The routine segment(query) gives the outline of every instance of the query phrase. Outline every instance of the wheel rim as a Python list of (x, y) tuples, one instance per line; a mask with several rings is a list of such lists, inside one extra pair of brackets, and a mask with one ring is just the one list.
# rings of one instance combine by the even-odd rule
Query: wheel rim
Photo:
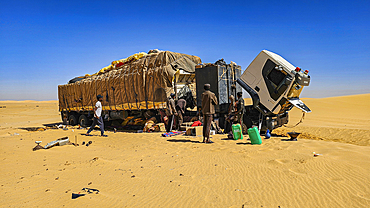
[(88, 120), (86, 116), (84, 115), (80, 115), (79, 119), (78, 120), (79, 125), (81, 125), (83, 127), (87, 127), (88, 123)]
[(71, 116), (69, 120), (71, 126), (72, 125), (76, 125), (76, 120), (74, 116)]
[(81, 119), (80, 124), (82, 126), (86, 126), (86, 122), (85, 119)]

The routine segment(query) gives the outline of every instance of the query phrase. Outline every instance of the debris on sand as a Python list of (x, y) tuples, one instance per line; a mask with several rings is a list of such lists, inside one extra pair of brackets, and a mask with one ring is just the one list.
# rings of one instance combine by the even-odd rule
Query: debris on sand
[(60, 138), (54, 141), (50, 142), (46, 145), (43, 147), (46, 149), (48, 149), (54, 146), (61, 146), (65, 145), (69, 143), (69, 138), (67, 137), (62, 137), (64, 138)]
[(313, 152), (314, 157), (318, 157), (319, 156), (323, 154), (320, 154)]
[(80, 191), (78, 194), (72, 193), (72, 199), (75, 199), (85, 195), (86, 194), (80, 194)]
[(44, 147), (43, 147), (39, 144), (43, 141), (35, 141), (36, 145), (37, 144), (33, 149), (33, 151), (39, 150), (40, 149), (44, 149)]
[(23, 128), (18, 128), (20, 129), (30, 131), (44, 131), (48, 128), (42, 127), (25, 127)]
[[(99, 194), (100, 191), (98, 189), (90, 188), (83, 188), (82, 191), (84, 191), (90, 194), (92, 193)], [(90, 183), (92, 183), (91, 181)]]

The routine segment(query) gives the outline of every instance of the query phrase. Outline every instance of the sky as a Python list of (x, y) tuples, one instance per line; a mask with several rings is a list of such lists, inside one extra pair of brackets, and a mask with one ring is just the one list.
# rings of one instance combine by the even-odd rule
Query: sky
[(312, 0), (290, 1), (216, 1), (159, 1), (74, 1), (38, 1), (10, 1), (0, 0), (0, 100), (58, 100), (58, 85), (66, 84), (73, 77), (95, 73), (115, 60), (125, 58), (137, 52), (147, 52), (151, 49), (167, 50), (199, 56), (206, 63), (212, 63), (223, 57), (227, 63), (234, 61), (245, 70), (261, 50), (267, 50), (277, 53), (296, 66), (309, 71), (311, 78), (310, 86), (304, 88), (301, 97), (317, 98), (370, 93), (370, 1), (316, 1)]

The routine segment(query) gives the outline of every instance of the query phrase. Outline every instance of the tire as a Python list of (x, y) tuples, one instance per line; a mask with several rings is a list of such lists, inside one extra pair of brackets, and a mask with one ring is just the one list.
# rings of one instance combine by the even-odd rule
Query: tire
[(89, 125), (89, 121), (85, 115), (81, 115), (79, 118), (79, 122), (78, 123), (83, 127), (87, 127)]
[(69, 124), (73, 126), (77, 124), (77, 120), (75, 116), (74, 115), (70, 115), (69, 118)]

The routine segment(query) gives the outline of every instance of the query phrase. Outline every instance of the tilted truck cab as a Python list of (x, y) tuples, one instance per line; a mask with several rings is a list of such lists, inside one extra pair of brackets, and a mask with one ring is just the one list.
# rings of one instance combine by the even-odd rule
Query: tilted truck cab
[(263, 49), (247, 68), (237, 81), (250, 95), (253, 102), (253, 106), (246, 106), (247, 113), (244, 120), (247, 126), (255, 125), (259, 125), (261, 132), (269, 129), (271, 130), (288, 123), (288, 112), (295, 106), (304, 112), (308, 113), (312, 111), (298, 98), (304, 86), (308, 86), (310, 82), (310, 76), (308, 75), (308, 71), (302, 72), (299, 67), (295, 67), (290, 63), (279, 55)]

